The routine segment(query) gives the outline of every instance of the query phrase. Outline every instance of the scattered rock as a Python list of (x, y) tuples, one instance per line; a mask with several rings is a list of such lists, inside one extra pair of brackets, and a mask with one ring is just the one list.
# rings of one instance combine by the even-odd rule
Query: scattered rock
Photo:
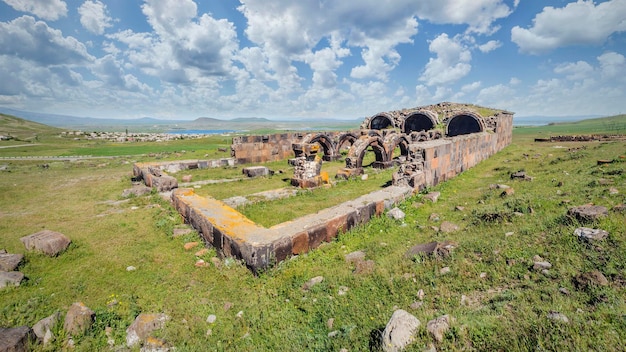
[(206, 320), (207, 323), (211, 324), (215, 323), (217, 318), (216, 315), (212, 314), (208, 316)]
[(424, 302), (422, 301), (416, 301), (414, 302), (410, 305), (410, 308), (413, 310), (419, 309), (422, 306)]
[(24, 256), (21, 254), (11, 254), (4, 252), (6, 253), (0, 253), (0, 271), (4, 271), (8, 272), (13, 271), (19, 266), (22, 261)]
[(461, 211), (461, 212), (465, 210), (465, 207), (463, 206), (455, 206), (455, 210), (457, 211)]
[(608, 235), (609, 234), (607, 231), (600, 229), (594, 229), (585, 227), (581, 227), (574, 230), (574, 235), (581, 239), (588, 240), (601, 240), (605, 239)]
[(187, 251), (192, 249), (199, 245), (199, 242), (188, 242), (184, 244), (184, 249), (187, 250)]
[(450, 268), (446, 266), (446, 267), (441, 268), (440, 270), (440, 274), (443, 275), (447, 274), (451, 272), (451, 269)]
[(85, 333), (92, 325), (95, 317), (95, 313), (81, 302), (73, 303), (69, 309), (65, 317), (64, 324), (64, 330), (73, 335), (79, 335)]
[(538, 262), (534, 262), (533, 269), (536, 270), (540, 270), (549, 269), (552, 267), (551, 263), (550, 263), (546, 261), (536, 261)]
[(340, 332), (341, 331), (335, 330), (330, 332), (329, 332), (327, 336), (330, 338), (336, 337)]
[(417, 297), (419, 300), (423, 300), (425, 296), (425, 293), (423, 289), (419, 289), (421, 290), (418, 290)]
[(533, 177), (529, 176), (523, 171), (517, 171), (519, 172), (512, 173), (510, 176), (511, 179), (521, 180), (528, 181), (532, 181), (533, 179)]
[(189, 228), (174, 228), (173, 231), (173, 236), (174, 238), (182, 236), (189, 234), (193, 232), (193, 230)]
[(68, 247), (71, 242), (71, 240), (61, 233), (49, 230), (45, 230), (20, 238), (20, 240), (24, 245), (27, 250), (34, 250), (42, 252), (50, 256), (55, 256), (64, 251)]
[(14, 351), (16, 352), (29, 351), (29, 342), (33, 337), (33, 333), (31, 329), (27, 326), (21, 326), (14, 328), (0, 328), (0, 351)]
[(365, 174), (361, 175), (361, 180), (364, 181), (368, 180), (368, 174)]
[(431, 192), (424, 196), (424, 199), (428, 200), (434, 203), (436, 203), (441, 194), (440, 192)]
[(510, 187), (510, 186), (503, 184), (490, 184), (489, 187), (489, 189), (495, 190), (496, 189), (503, 189), (503, 190), (511, 188)]
[(597, 270), (593, 270), (593, 271), (585, 273), (580, 274), (573, 278), (573, 283), (577, 289), (586, 289), (591, 286), (607, 286), (609, 283), (607, 279), (601, 271)]
[(134, 267), (135, 266), (130, 265), (126, 267), (126, 271), (134, 271), (138, 269)]
[(613, 187), (609, 188), (609, 194), (611, 195), (615, 195), (619, 194), (619, 190), (616, 188)]
[(140, 352), (168, 352), (174, 350), (165, 340), (149, 336), (146, 340), (143, 346), (141, 347)]
[(515, 192), (513, 188), (506, 188), (500, 195), (501, 197), (505, 197), (513, 195)]
[(166, 315), (161, 313), (155, 314), (149, 314), (143, 313), (137, 316), (135, 320), (127, 329), (126, 343), (128, 347), (133, 347), (146, 340), (153, 331), (164, 328), (166, 322), (170, 318)]
[(206, 267), (208, 266), (208, 262), (207, 264), (203, 259), (199, 259), (195, 262), (194, 266), (199, 268)]
[(334, 322), (334, 318), (330, 318), (327, 320), (327, 324), (326, 324), (329, 330), (331, 330), (333, 328)]
[(242, 173), (248, 177), (252, 177), (267, 176), (270, 174), (270, 169), (264, 166), (249, 166), (251, 167), (246, 167), (242, 169)]
[(435, 340), (440, 343), (443, 341), (444, 334), (449, 330), (451, 321), (452, 319), (447, 314), (432, 320), (427, 323), (427, 328), (428, 332), (432, 335)]
[(54, 326), (59, 322), (61, 314), (60, 312), (55, 312), (55, 313), (39, 321), (34, 325), (32, 329), (37, 339), (45, 345), (49, 343), (54, 336), (52, 333)]
[(221, 260), (220, 259), (216, 257), (213, 257), (212, 256), (211, 261), (216, 268), (221, 268), (222, 264)]
[(563, 314), (558, 312), (551, 312), (547, 314), (547, 318), (551, 320), (558, 321), (565, 323), (569, 323), (569, 319)]
[(429, 221), (433, 221), (436, 222), (440, 220), (440, 218), (439, 214), (435, 213), (432, 213), (429, 217)]
[(454, 232), (459, 230), (460, 228), (459, 226), (451, 222), (447, 221), (443, 221), (440, 226), (440, 228), (439, 230), (444, 233), (449, 233)]
[(613, 180), (609, 179), (601, 178), (598, 180), (598, 184), (602, 185), (603, 186), (611, 185), (613, 184)]
[(195, 253), (194, 255), (199, 257), (207, 254), (210, 251), (206, 248), (204, 248), (200, 250)]
[(237, 318), (242, 318), (244, 313), (243, 311), (239, 311), (236, 315)]
[(382, 347), (383, 351), (401, 351), (415, 340), (415, 335), (421, 323), (416, 317), (403, 310), (400, 309), (395, 311), (384, 329), (382, 339)]
[(354, 269), (353, 274), (359, 275), (360, 274), (369, 274), (373, 272), (375, 267), (375, 262), (372, 260), (364, 260), (366, 261), (361, 261), (356, 264), (356, 268)]
[(366, 255), (366, 253), (362, 251), (356, 251), (345, 255), (345, 260), (346, 262), (354, 264), (364, 260)]
[(19, 286), (24, 278), (24, 274), (20, 272), (14, 271), (6, 272), (4, 271), (0, 271), (0, 288), (3, 288), (9, 286)]
[(338, 295), (341, 296), (346, 295), (349, 290), (349, 288), (345, 286), (340, 286), (338, 291)]
[(233, 303), (231, 302), (225, 302), (224, 306), (223, 307), (224, 311), (227, 311), (231, 309), (233, 305)]
[(565, 295), (570, 295), (570, 294), (569, 290), (565, 289), (567, 288), (561, 287), (559, 288), (559, 292)]
[(394, 208), (388, 211), (386, 216), (395, 220), (403, 220), (405, 217), (405, 213), (397, 207), (394, 207)]
[(322, 276), (316, 276), (305, 283), (303, 284), (302, 289), (306, 291), (310, 290), (312, 287), (320, 283), (324, 280), (324, 277)]
[(413, 258), (416, 256), (424, 254), (427, 255), (431, 255), (437, 258), (445, 258), (449, 256), (456, 247), (458, 245), (455, 243), (450, 241), (438, 242), (435, 241), (424, 244), (419, 244), (410, 248), (407, 252), (405, 256), (409, 258)]
[(608, 215), (608, 209), (603, 206), (597, 206), (589, 204), (570, 208), (567, 214), (573, 217), (582, 222), (592, 222), (597, 220)]
[(192, 175), (185, 175), (183, 176), (182, 177), (182, 182), (187, 182), (187, 183), (192, 181)]
[(616, 205), (612, 209), (613, 211), (622, 213), (626, 213), (626, 204), (622, 204), (624, 203)]
[(487, 277), (487, 273), (485, 272), (481, 272), (479, 275), (480, 278), (483, 279)]
[(144, 185), (145, 184), (138, 184), (133, 186), (133, 187), (129, 189), (125, 189), (122, 193), (122, 197), (127, 198), (131, 196), (140, 197), (147, 194), (151, 194), (152, 188)]

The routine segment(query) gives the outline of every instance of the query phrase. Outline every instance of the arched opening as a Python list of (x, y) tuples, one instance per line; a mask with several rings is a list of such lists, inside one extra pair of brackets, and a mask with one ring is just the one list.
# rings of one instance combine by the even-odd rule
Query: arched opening
[(408, 154), (408, 149), (410, 142), (406, 135), (400, 134), (395, 134), (387, 137), (384, 142), (387, 152), (387, 160), (401, 162), (405, 160)]
[(322, 149), (324, 154), (323, 159), (327, 161), (336, 159), (335, 147), (333, 141), (327, 135), (321, 134), (316, 135), (307, 135), (302, 142), (307, 143), (312, 143), (310, 144), (316, 143), (320, 145)]
[(392, 119), (386, 116), (382, 115), (377, 115), (371, 119), (369, 127), (371, 129), (380, 130), (388, 128), (393, 128), (394, 126)]
[(351, 133), (345, 133), (340, 136), (336, 145), (336, 149), (335, 152), (338, 156), (343, 154), (347, 154), (348, 151), (358, 138), (355, 134)]
[(409, 116), (405, 119), (404, 126), (404, 133), (408, 134), (414, 131), (427, 131), (433, 129), (436, 125), (436, 120), (434, 120), (432, 116), (428, 116), (427, 114), (419, 112), (421, 113), (415, 113)]
[[(346, 158), (346, 168), (360, 168), (377, 163), (383, 164), (388, 161), (387, 157), (387, 153), (382, 140), (380, 137), (371, 137), (363, 136), (356, 141), (352, 146)], [(368, 160), (370, 159), (365, 157), (368, 151), (373, 152), (375, 160)], [(364, 159), (366, 164), (364, 166)]]
[(468, 134), (480, 132), (485, 131), (482, 123), (480, 117), (469, 113), (464, 113), (453, 117), (448, 121), (447, 128), (447, 136), (451, 137), (455, 136)]

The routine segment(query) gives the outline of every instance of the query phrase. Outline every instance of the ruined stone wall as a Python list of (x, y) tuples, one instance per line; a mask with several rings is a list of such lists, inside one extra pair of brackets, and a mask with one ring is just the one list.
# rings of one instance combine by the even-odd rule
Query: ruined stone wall
[(454, 137), (423, 142), (418, 144), (423, 149), (424, 158), (424, 181), (426, 186), (432, 186), (449, 179), (476, 165), (481, 161), (486, 159), (511, 143), (512, 139), (512, 115), (505, 115), (498, 119), (498, 123), (494, 132), (484, 132), (458, 136)]
[(231, 146), (231, 155), (239, 164), (267, 162), (281, 160), (293, 157), (294, 153), (292, 147), (292, 143), (297, 143), (309, 134), (323, 134), (332, 139), (337, 139), (346, 132), (293, 132), (289, 133), (262, 135), (242, 136), (234, 137)]

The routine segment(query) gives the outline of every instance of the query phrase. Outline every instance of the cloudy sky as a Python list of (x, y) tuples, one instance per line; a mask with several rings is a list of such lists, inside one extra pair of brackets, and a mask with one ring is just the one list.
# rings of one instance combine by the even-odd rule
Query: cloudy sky
[(28, 111), (96, 117), (129, 118), (148, 116), (159, 118), (191, 119), (203, 116), (225, 118), (257, 116), (278, 119), (307, 117), (358, 118), (386, 111), (447, 101), (464, 102), (510, 110), (521, 116), (615, 115), (626, 112), (626, 0), (593, 1), (539, 0), (231, 0), (0, 0), (0, 106)]

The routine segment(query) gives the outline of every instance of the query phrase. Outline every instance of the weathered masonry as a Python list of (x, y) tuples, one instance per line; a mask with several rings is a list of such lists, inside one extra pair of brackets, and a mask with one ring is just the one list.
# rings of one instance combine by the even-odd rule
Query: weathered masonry
[[(373, 152), (376, 160), (370, 166), (382, 168), (397, 166), (391, 186), (333, 207), (267, 229), (258, 225), (219, 200), (197, 196), (192, 189), (175, 189), (171, 200), (184, 219), (198, 231), (206, 243), (216, 248), (220, 255), (237, 257), (254, 271), (269, 267), (291, 256), (306, 252), (318, 246), (324, 241), (330, 241), (340, 233), (369, 220), (423, 187), (432, 186), (449, 179), (477, 164), (511, 143), (513, 113), (506, 111), (461, 104), (443, 103), (424, 107), (382, 113), (366, 118), (358, 131), (342, 132), (292, 133), (257, 136), (236, 137), (231, 147), (232, 157), (238, 163), (279, 160), (295, 156), (304, 159), (312, 157), (318, 151), (323, 152), (323, 160), (340, 159), (342, 150), (347, 150), (346, 165), (335, 177), (351, 177), (363, 173), (363, 161), (366, 153)], [(310, 183), (299, 179), (298, 185)]]

